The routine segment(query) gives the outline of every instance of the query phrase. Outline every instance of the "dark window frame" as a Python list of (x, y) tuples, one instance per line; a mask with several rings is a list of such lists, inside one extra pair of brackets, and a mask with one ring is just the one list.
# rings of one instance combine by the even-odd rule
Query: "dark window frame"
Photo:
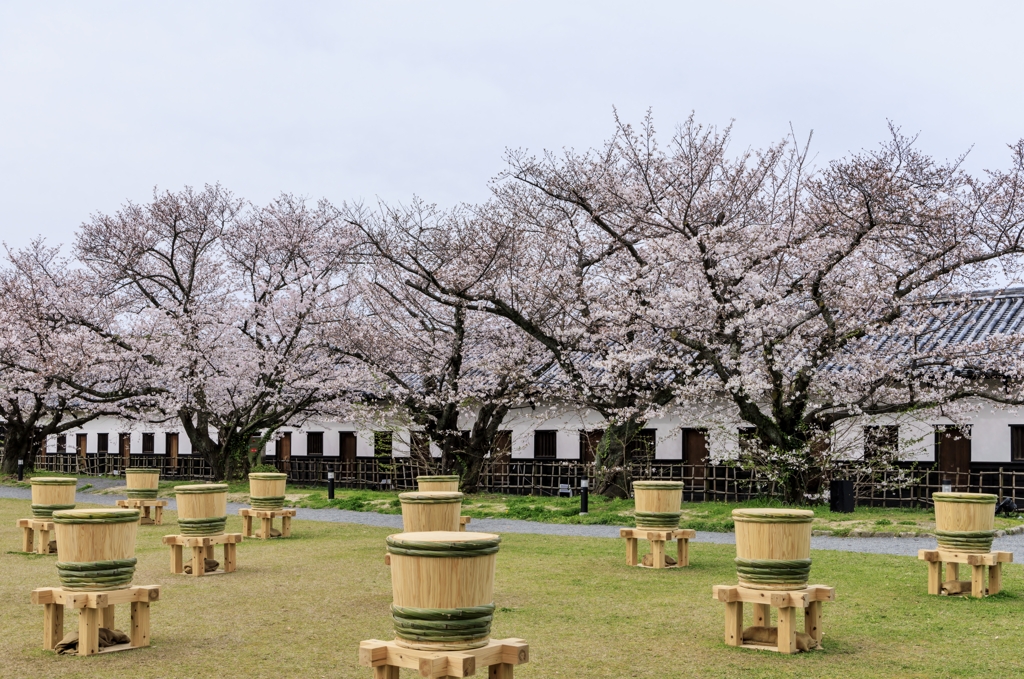
[(144, 454), (155, 455), (155, 433), (144, 433), (141, 434), (141, 453)]
[(56, 436), (56, 453), (65, 453), (67, 448), (67, 437), (64, 433)]
[(107, 454), (109, 451), (109, 433), (97, 433), (97, 454)]
[(1014, 462), (1024, 462), (1024, 425), (1018, 425), (1014, 424), (1009, 426), (1011, 431), (1010, 438), (1010, 460)]
[(557, 430), (536, 430), (534, 433), (534, 459), (544, 460), (557, 459)]
[(306, 456), (313, 456), (322, 457), (324, 452), (324, 431), (318, 431), (316, 432), (306, 432)]

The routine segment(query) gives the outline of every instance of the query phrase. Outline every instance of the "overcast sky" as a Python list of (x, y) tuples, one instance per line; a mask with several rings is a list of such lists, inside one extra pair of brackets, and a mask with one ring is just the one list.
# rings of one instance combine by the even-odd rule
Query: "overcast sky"
[(1024, 39), (1024, 3), (1016, 2), (604, 2), (221, 2), (4, 2), (0, 6), (0, 240), (19, 247), (38, 234), (66, 244), (90, 213), (114, 211), (124, 200), (147, 201), (154, 187), (175, 190), (219, 181), (239, 195), (260, 203), (283, 191), (332, 200), (405, 201), (415, 194), (443, 205), (486, 198), (487, 180), (503, 168), (503, 152), (511, 146), (535, 150), (598, 146), (613, 130), (613, 107), (634, 123), (651, 107), (657, 127), (666, 135), (693, 110), (701, 122), (723, 125), (735, 120), (737, 146), (764, 146), (786, 134), (791, 123), (801, 137), (813, 129), (819, 163), (883, 140), (887, 118), (920, 135), (920, 148), (946, 159), (973, 147), (968, 165), (974, 170), (1007, 165), (1006, 144), (1024, 136)]

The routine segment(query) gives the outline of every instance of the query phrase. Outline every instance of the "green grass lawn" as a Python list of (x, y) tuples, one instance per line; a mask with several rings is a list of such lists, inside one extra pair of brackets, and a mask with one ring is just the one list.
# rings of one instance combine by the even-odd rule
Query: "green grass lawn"
[[(724, 606), (711, 599), (711, 585), (735, 583), (732, 546), (693, 543), (690, 568), (659, 571), (626, 567), (620, 540), (507, 534), (498, 559), (493, 637), (521, 637), (531, 644), (531, 663), (516, 670), (516, 677), (735, 677), (744, 679), (781, 677), (933, 677), (1016, 676), (1024, 670), (1021, 648), (1024, 632), (1022, 567), (1006, 567), (1004, 593), (984, 600), (927, 596), (925, 564), (912, 558), (815, 551), (812, 581), (836, 586), (838, 600), (824, 607), (825, 650), (794, 656), (730, 648), (723, 644)], [(152, 647), (89, 658), (59, 657), (42, 650), (42, 609), (28, 602), (32, 588), (58, 585), (54, 558), (16, 554), (20, 541), (15, 519), (29, 515), (28, 501), (0, 500), (0, 598), (5, 608), (0, 620), (0, 677), (197, 678), (371, 677), (371, 671), (357, 665), (357, 645), (362, 639), (389, 638), (390, 579), (383, 561), (385, 528), (296, 521), (293, 540), (246, 540), (239, 548), (237, 573), (197, 579), (168, 573), (168, 551), (159, 537), (174, 531), (174, 525), (140, 527), (135, 584), (160, 584), (163, 593), (152, 609)], [(239, 517), (229, 518), (228, 530), (240, 531)], [(118, 627), (126, 623), (126, 608), (117, 612)]]

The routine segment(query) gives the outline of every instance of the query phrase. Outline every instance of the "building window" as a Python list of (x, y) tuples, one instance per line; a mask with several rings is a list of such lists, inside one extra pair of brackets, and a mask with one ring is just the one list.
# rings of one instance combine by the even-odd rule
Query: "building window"
[(109, 438), (109, 433), (98, 433), (97, 436), (97, 454), (108, 454)]
[(884, 425), (882, 426), (864, 426), (864, 459), (869, 460), (878, 456), (893, 455), (899, 452), (899, 425)]
[(1024, 462), (1024, 425), (1010, 425), (1011, 435), (1011, 461), (1017, 461)]
[(57, 438), (56, 449), (58, 453), (62, 453), (66, 452), (66, 443), (67, 439), (66, 435), (58, 435)]
[(535, 440), (534, 459), (555, 459), (557, 456), (557, 432), (552, 430), (535, 431)]
[(152, 433), (142, 433), (142, 454), (153, 455), (155, 450), (155, 435)]
[(323, 432), (307, 432), (307, 456), (323, 456)]

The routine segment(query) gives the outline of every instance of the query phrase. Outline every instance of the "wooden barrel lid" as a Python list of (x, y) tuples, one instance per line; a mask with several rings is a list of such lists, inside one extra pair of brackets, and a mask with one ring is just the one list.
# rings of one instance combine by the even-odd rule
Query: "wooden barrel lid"
[(953, 492), (947, 493), (941, 492), (937, 492), (932, 495), (933, 501), (939, 502), (962, 503), (993, 504), (997, 503), (997, 496), (993, 494), (975, 493), (957, 493)]
[(248, 478), (251, 480), (280, 480), (287, 479), (287, 474), (283, 473), (269, 472), (259, 472), (257, 473), (249, 473)]
[(201, 494), (227, 492), (229, 486), (225, 484), (199, 484), (195, 485), (185, 485), (175, 486), (173, 490), (177, 493), (186, 494)]
[(128, 468), (124, 470), (124, 474), (159, 474), (160, 470), (157, 468)]
[(68, 477), (35, 477), (30, 480), (31, 484), (38, 485), (45, 485), (60, 486), (67, 485), (69, 486), (77, 484), (77, 479)]
[(461, 502), (464, 496), (461, 492), (454, 492), (427, 491), (429, 492), (415, 492), (401, 493), (399, 496), (400, 502), (408, 504), (444, 504)]
[(459, 475), (428, 475), (426, 476), (416, 476), (416, 482), (457, 482), (461, 479)]
[(386, 537), (387, 551), (392, 554), (428, 558), (470, 558), (497, 554), (501, 539), (499, 535), (486, 533), (449, 531), (430, 531), (394, 534)]
[(634, 481), (633, 484), (634, 489), (639, 488), (645, 490), (682, 490), (685, 484), (681, 481)]
[(127, 523), (137, 521), (140, 515), (139, 510), (129, 509), (103, 508), (99, 509), (75, 509), (54, 511), (53, 518), (54, 523), (69, 524), (104, 524)]
[(734, 521), (743, 521), (761, 523), (812, 523), (814, 516), (813, 510), (806, 510), (775, 508), (744, 508), (732, 510), (732, 517)]

